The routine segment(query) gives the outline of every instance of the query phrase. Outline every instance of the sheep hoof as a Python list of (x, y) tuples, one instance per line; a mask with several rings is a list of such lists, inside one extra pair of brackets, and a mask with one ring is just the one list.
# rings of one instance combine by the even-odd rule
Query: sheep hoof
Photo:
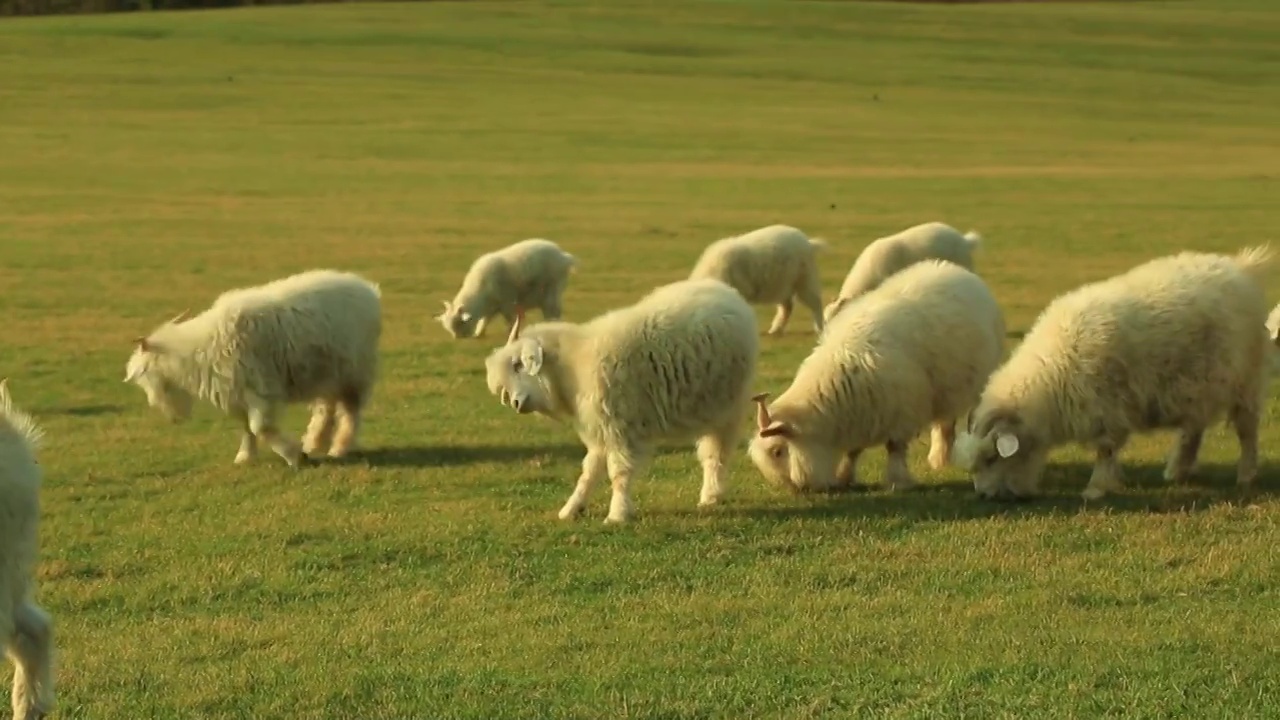
[(558, 514), (559, 520), (574, 520), (581, 516), (585, 513), (585, 506), (578, 505), (580, 506), (567, 506), (561, 509), (561, 510)]
[(1082, 498), (1089, 501), (1098, 500), (1104, 497), (1107, 493), (1106, 489), (1094, 486), (1088, 486), (1082, 493)]
[(253, 454), (245, 452), (240, 452), (234, 457), (233, 463), (237, 465), (243, 465), (249, 462), (254, 458)]

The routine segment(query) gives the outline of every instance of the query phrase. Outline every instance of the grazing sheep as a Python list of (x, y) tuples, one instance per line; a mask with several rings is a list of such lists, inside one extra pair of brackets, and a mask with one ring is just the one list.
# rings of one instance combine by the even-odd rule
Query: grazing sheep
[(1083, 286), (1059, 296), (1048, 305), (1008, 361), (992, 375), (956, 449), (957, 463), (970, 469), (979, 496), (1026, 498), (1038, 493), (1042, 472), (1051, 448), (1070, 442), (1094, 446), (1097, 458), (1084, 497), (1094, 500), (1123, 487), (1119, 453), (1132, 435), (1158, 429), (1179, 429), (1165, 472), (1166, 480), (1184, 481), (1192, 473), (1205, 429), (1224, 415), (1234, 425), (1239, 441), (1238, 484), (1249, 485), (1257, 473), (1258, 426), (1268, 369), (1267, 307), (1258, 279), (1272, 258), (1268, 247), (1243, 249), (1237, 256), (1185, 252), (1152, 260), (1111, 278)]
[(658, 441), (697, 439), (697, 453), (704, 471), (699, 507), (715, 504), (721, 496), (726, 464), (741, 435), (758, 355), (758, 341), (754, 313), (740, 294), (718, 280), (683, 280), (659, 287), (630, 307), (613, 310), (585, 323), (546, 322), (524, 329), (520, 313), (505, 346), (496, 350), (485, 360), (488, 390), (521, 414), (536, 412), (554, 418), (571, 418), (587, 450), (576, 488), (558, 515), (565, 520), (581, 514), (593, 484), (607, 474), (614, 490), (606, 522), (625, 522), (632, 516), (630, 481), (644, 470)]
[(793, 298), (797, 299), (812, 312), (815, 331), (820, 333), (823, 326), (820, 284), (816, 254), (826, 244), (822, 240), (808, 237), (796, 228), (783, 225), (771, 225), (738, 236), (721, 239), (709, 245), (701, 255), (690, 275), (690, 279), (715, 278), (733, 287), (751, 304), (777, 304), (777, 312), (767, 334), (778, 335), (782, 333), (793, 309)]
[(790, 387), (766, 407), (768, 393), (756, 394), (758, 430), (749, 447), (749, 457), (769, 482), (799, 492), (845, 489), (855, 484), (855, 466), (861, 451), (882, 444), (888, 453), (885, 483), (893, 489), (906, 489), (916, 484), (907, 467), (906, 445), (932, 423), (929, 465), (937, 470), (947, 463), (958, 417), (975, 404), (985, 381), (1002, 359), (1005, 327), (1001, 310), (985, 283), (973, 272), (946, 261), (927, 260), (902, 271), (850, 303), (855, 312), (842, 313), (833, 320), (810, 355), (802, 362)]
[(558, 320), (562, 314), (562, 297), (578, 260), (549, 240), (535, 238), (518, 242), (499, 250), (481, 255), (470, 267), (453, 302), (444, 301), (444, 311), (435, 317), (454, 338), (482, 337), (491, 318), (500, 314), (511, 325), (517, 308), (540, 308), (545, 320)]
[(16, 667), (12, 690), (12, 707), (14, 720), (38, 720), (51, 711), (54, 704), (54, 681), (52, 668), (53, 632), (51, 616), (33, 600), (35, 585), (34, 574), (38, 552), (39, 496), (42, 474), (36, 455), (43, 434), (32, 418), (13, 405), (6, 380), (0, 380), (0, 644)]
[(853, 299), (876, 288), (889, 277), (914, 263), (930, 258), (947, 260), (967, 269), (974, 271), (973, 254), (981, 242), (981, 237), (975, 230), (962, 234), (954, 228), (941, 222), (928, 222), (911, 227), (897, 233), (874, 240), (860, 253), (843, 283), (836, 299), (823, 309), (824, 321), (829, 323), (832, 317)]
[[(255, 457), (259, 436), (295, 469), (310, 454), (327, 450), (330, 457), (342, 457), (355, 447), (362, 409), (370, 398), (378, 368), (378, 345), (381, 333), (381, 299), (379, 286), (353, 274), (329, 270), (311, 270), (259, 286), (227, 291), (202, 313), (184, 321), (185, 312), (136, 341), (136, 348), (127, 364), (125, 382), (137, 383), (146, 393), (149, 403), (175, 422), (189, 417), (193, 395), (203, 398), (241, 422), (244, 434), (234, 463), (244, 463)], [(276, 419), (285, 404), (312, 402), (312, 415), (302, 447), (279, 429)]]

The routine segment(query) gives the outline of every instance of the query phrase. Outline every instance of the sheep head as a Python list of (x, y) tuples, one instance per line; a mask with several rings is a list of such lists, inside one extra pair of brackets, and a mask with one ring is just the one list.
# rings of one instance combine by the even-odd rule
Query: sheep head
[(836, 483), (836, 460), (834, 450), (804, 436), (789, 422), (773, 418), (767, 404), (769, 393), (760, 393), (751, 398), (757, 405), (756, 419), (757, 431), (748, 448), (749, 458), (769, 483), (796, 493), (831, 489)]
[(1025, 499), (1037, 494), (1041, 474), (1047, 461), (1048, 444), (1041, 441), (1019, 414), (1012, 410), (997, 410), (970, 416), (970, 427), (957, 435), (953, 452), (956, 464), (973, 474), (975, 491), (980, 497), (995, 499)]
[(546, 353), (540, 337), (521, 336), (525, 326), (524, 310), (518, 307), (516, 311), (516, 317), (505, 345), (494, 350), (485, 361), (487, 386), (491, 394), (498, 396), (503, 405), (509, 406), (521, 414), (536, 412), (548, 415), (555, 414), (553, 389), (545, 372)]

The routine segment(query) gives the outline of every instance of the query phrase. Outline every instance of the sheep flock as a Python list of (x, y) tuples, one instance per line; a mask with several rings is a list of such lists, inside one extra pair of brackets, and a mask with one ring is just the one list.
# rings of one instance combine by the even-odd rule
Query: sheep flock
[[(765, 481), (794, 493), (834, 492), (858, 486), (857, 460), (866, 450), (885, 449), (885, 487), (906, 492), (917, 484), (907, 469), (906, 448), (928, 429), (930, 469), (954, 465), (971, 475), (978, 497), (1025, 500), (1037, 496), (1051, 450), (1068, 442), (1088, 446), (1097, 456), (1083, 497), (1092, 501), (1123, 488), (1121, 452), (1131, 436), (1158, 430), (1177, 431), (1164, 476), (1175, 483), (1191, 476), (1206, 428), (1225, 419), (1239, 437), (1238, 485), (1247, 489), (1258, 474), (1258, 429), (1280, 334), (1280, 307), (1268, 308), (1261, 281), (1273, 257), (1268, 246), (1244, 248), (1234, 255), (1186, 251), (1150, 260), (1119, 274), (1077, 287), (1052, 299), (1012, 352), (1005, 352), (1005, 316), (974, 262), (981, 237), (929, 221), (873, 241), (859, 254), (837, 295), (824, 307), (818, 272), (826, 242), (787, 225), (772, 225), (709, 243), (684, 278), (674, 278), (627, 305), (576, 323), (561, 319), (571, 276), (590, 267), (548, 239), (528, 239), (478, 256), (436, 319), (452, 338), (466, 343), (485, 336), (486, 324), (499, 315), (507, 322), (507, 341), (482, 357), (487, 389), (506, 409), (558, 419), (574, 427), (584, 447), (581, 473), (558, 517), (567, 521), (584, 514), (592, 486), (606, 478), (613, 492), (605, 522), (622, 524), (635, 516), (630, 491), (663, 441), (692, 442), (702, 474), (699, 508), (714, 506), (723, 498), (732, 454), (743, 451)], [(241, 436), (235, 464), (254, 461), (260, 440), (292, 468), (359, 451), (357, 434), (379, 373), (382, 308), (379, 285), (349, 272), (316, 268), (254, 287), (227, 290), (195, 317), (185, 312), (135, 339), (123, 380), (142, 389), (150, 405), (174, 422), (186, 419), (198, 398), (235, 420)], [(33, 601), (41, 468), (35, 457), (43, 431), (11, 400), (7, 380), (0, 385), (0, 635), (17, 669), (12, 692), (15, 718), (43, 718), (53, 705), (52, 618)], [(797, 300), (812, 318), (815, 344), (786, 388), (759, 387), (758, 368), (763, 337), (781, 336)], [(281, 410), (294, 403), (310, 404), (312, 418), (300, 439), (279, 427)], [(762, 334), (752, 305), (776, 306), (774, 321)], [(542, 322), (528, 323), (525, 311), (539, 308)]]

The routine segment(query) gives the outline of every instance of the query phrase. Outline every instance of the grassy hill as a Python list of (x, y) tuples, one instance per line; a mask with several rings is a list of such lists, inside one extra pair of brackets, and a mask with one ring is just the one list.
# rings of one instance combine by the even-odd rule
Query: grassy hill
[[(1277, 407), (1267, 410), (1260, 495), (1242, 499), (1234, 489), (1235, 436), (1219, 427), (1209, 434), (1198, 484), (1169, 488), (1158, 475), (1168, 435), (1134, 440), (1126, 454), (1131, 489), (1097, 504), (1080, 501), (1091, 455), (1071, 447), (1054, 454), (1044, 501), (1014, 506), (977, 502), (963, 473), (927, 471), (923, 440), (910, 451), (921, 491), (794, 499), (766, 486), (740, 453), (723, 507), (696, 511), (699, 471), (692, 447), (671, 447), (635, 485), (637, 523), (605, 528), (606, 486), (577, 524), (554, 519), (578, 474), (582, 448), (570, 428), (503, 409), (483, 386), (483, 359), (505, 328), (480, 341), (452, 341), (433, 319), (476, 254), (527, 237), (551, 237), (582, 260), (566, 299), (568, 317), (580, 321), (685, 275), (706, 242), (778, 221), (829, 240), (823, 272), (827, 299), (867, 241), (933, 218), (986, 236), (978, 264), (1018, 331), (1057, 293), (1181, 248), (1228, 251), (1276, 238), (1280, 186), (1280, 9), (1267, 0), (954, 5), (838, 2), (444, 2), (23, 19), (0, 21), (0, 289), (0, 374), (48, 430), (40, 599), (57, 619), (60, 718), (351, 718), (1268, 717), (1280, 712)], [(383, 284), (385, 310), (384, 375), (368, 417), (363, 458), (292, 472), (267, 452), (252, 467), (233, 467), (237, 428), (206, 406), (187, 425), (169, 426), (122, 377), (132, 339), (187, 307), (199, 311), (223, 290), (318, 266), (356, 269)], [(808, 315), (799, 307), (784, 338), (764, 340), (759, 389), (780, 392), (813, 344)], [(862, 473), (878, 480), (884, 453), (871, 451)]]

